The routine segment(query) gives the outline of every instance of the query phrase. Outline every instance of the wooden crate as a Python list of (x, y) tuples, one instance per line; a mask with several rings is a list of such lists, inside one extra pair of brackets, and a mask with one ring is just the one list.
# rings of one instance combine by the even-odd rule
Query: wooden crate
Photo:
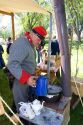
[(62, 114), (64, 115), (64, 120), (62, 124), (63, 125), (68, 125), (68, 124), (70, 120), (70, 102), (68, 102), (68, 103), (64, 109)]
[(75, 86), (75, 82), (72, 78), (71, 80), (72, 92), (76, 95), (78, 95), (78, 92), (76, 86), (77, 85), (79, 92), (81, 97), (83, 97), (83, 79), (81, 78), (76, 78), (76, 84)]

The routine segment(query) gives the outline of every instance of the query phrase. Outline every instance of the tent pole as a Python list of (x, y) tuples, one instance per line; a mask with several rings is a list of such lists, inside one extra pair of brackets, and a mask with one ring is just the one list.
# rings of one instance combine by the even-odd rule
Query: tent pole
[(12, 25), (12, 29), (13, 41), (15, 40), (15, 32), (14, 19), (14, 13), (11, 13)]
[(50, 81), (50, 62), (51, 50), (51, 46), (52, 34), (52, 13), (48, 12), (50, 13), (50, 25), (49, 23), (50, 27), (50, 31), (49, 38), (48, 51), (48, 66), (47, 70), (48, 74), (48, 78)]

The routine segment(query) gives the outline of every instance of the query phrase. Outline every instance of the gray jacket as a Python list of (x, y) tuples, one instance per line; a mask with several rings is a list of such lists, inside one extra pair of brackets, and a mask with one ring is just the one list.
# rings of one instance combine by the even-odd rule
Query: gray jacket
[(34, 74), (35, 72), (36, 67), (35, 50), (31, 43), (29, 42), (27, 38), (23, 37), (22, 37), (20, 38), (19, 38), (11, 45), (10, 52), (8, 60), (8, 62), (7, 66), (9, 70), (16, 79), (19, 80), (22, 75), (22, 69), (23, 69), (29, 73), (30, 74)]

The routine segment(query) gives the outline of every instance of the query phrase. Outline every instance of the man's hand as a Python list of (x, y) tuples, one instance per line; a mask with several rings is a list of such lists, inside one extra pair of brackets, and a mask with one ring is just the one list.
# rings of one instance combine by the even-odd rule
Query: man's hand
[(38, 77), (36, 76), (32, 76), (28, 79), (27, 84), (32, 87), (36, 87), (36, 81)]

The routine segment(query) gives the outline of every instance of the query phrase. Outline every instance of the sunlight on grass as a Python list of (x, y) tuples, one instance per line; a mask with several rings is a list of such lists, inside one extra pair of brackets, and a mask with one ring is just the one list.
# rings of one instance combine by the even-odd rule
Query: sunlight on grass
[(8, 60), (8, 55), (6, 51), (6, 45), (3, 45), (4, 53), (3, 54), (3, 58), (5, 62), (6, 65)]
[[(0, 94), (4, 100), (5, 100), (8, 105), (11, 105), (12, 103), (12, 94), (9, 88), (9, 85), (8, 80), (6, 75), (3, 71), (3, 70), (0, 69)], [(12, 125), (12, 123), (10, 123), (10, 121), (5, 117), (7, 116), (3, 115), (1, 116), (0, 117), (0, 125)], [(8, 113), (8, 109), (4, 106), (7, 113)]]
[[(78, 59), (78, 72), (77, 77), (79, 77), (83, 78), (83, 53), (81, 49), (79, 49), (78, 56), (79, 54)], [(76, 70), (77, 57), (76, 53), (78, 52), (74, 49), (72, 52), (71, 61), (71, 72), (72, 76), (75, 76)]]

